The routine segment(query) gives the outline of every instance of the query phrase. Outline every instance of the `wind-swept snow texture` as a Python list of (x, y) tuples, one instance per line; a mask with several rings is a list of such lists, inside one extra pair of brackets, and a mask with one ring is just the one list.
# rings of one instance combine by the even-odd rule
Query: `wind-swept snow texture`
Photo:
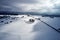
[[(28, 19), (32, 19), (30, 18), (34, 19), (34, 17), (39, 18), (37, 17), (42, 18), (40, 19), (47, 23), (51, 25), (52, 26), (57, 29), (60, 28), (60, 23), (59, 25), (60, 21), (60, 18), (52, 18), (54, 19), (47, 17), (35, 16), (31, 16), (29, 17), (25, 15), (19, 15), (17, 16), (12, 16), (6, 19), (7, 18), (1, 19), (0, 20), (0, 40), (60, 40), (60, 33), (57, 32), (43, 23), (41, 21), (37, 20), (34, 21), (36, 22), (31, 23), (27, 23), (25, 22), (30, 20)], [(4, 22), (1, 22), (2, 21)]]

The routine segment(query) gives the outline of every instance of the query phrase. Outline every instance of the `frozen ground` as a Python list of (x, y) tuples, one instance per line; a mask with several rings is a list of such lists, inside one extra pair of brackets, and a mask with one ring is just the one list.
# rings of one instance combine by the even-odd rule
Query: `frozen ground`
[[(27, 21), (31, 18), (37, 17), (38, 19), (38, 17), (42, 19), (41, 20), (47, 23), (57, 29), (60, 28), (60, 18), (59, 17), (55, 18), (57, 17), (53, 18), (46, 17), (36, 16), (31, 16), (29, 17), (25, 15), (19, 15), (17, 16), (11, 16), (6, 18), (0, 19), (0, 40), (60, 40), (60, 33), (59, 33), (45, 24), (38, 20), (34, 20), (36, 21), (32, 23), (26, 23), (26, 21)], [(23, 16), (25, 17), (22, 17)]]

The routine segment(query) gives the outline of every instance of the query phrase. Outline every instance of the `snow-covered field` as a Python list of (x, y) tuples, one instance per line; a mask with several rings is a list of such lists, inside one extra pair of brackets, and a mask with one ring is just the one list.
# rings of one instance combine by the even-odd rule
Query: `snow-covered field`
[[(41, 20), (47, 23), (57, 29), (60, 28), (60, 18), (51, 18), (47, 17), (35, 16), (19, 15), (15, 16), (12, 16), (5, 18), (0, 19), (0, 40), (60, 40), (60, 33), (57, 32), (53, 29), (49, 27), (45, 24), (38, 20), (37, 20), (33, 18), (41, 18)], [(35, 21), (31, 23), (27, 21), (29, 21), (29, 19), (34, 19), (35, 20)]]

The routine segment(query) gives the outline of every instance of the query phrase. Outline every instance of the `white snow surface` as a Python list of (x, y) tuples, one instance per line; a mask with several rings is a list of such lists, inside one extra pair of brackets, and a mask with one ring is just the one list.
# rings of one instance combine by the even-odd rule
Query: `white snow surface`
[[(8, 18), (8, 20), (5, 20), (5, 19), (0, 19), (0, 22), (2, 20), (4, 21), (4, 23), (0, 23), (0, 40), (60, 40), (60, 33), (59, 33), (49, 27), (43, 23), (38, 20), (35, 20), (36, 21), (30, 24), (26, 23), (25, 21), (28, 21), (29, 19), (31, 19), (31, 18), (34, 19), (34, 17), (36, 18), (40, 17), (42, 21), (42, 20), (53, 26), (54, 24), (53, 25), (51, 24), (51, 22), (48, 23), (49, 20), (53, 21), (53, 19), (49, 19), (49, 18), (48, 19), (46, 18), (44, 19), (44, 17), (41, 17), (41, 16), (32, 16), (32, 17), (29, 17), (27, 15), (18, 15), (18, 16), (15, 16), (15, 17), (20, 17), (14, 20), (13, 20), (14, 19)], [(5, 22), (14, 21), (12, 23), (4, 24)], [(22, 16), (24, 16), (24, 18), (21, 18)], [(55, 28), (59, 28), (59, 27), (55, 27)], [(14, 17), (13, 15), (12, 17)], [(55, 18), (54, 18), (55, 19)], [(46, 19), (46, 20), (45, 19)], [(49, 19), (49, 20), (48, 20)], [(48, 20), (48, 21), (47, 21)]]

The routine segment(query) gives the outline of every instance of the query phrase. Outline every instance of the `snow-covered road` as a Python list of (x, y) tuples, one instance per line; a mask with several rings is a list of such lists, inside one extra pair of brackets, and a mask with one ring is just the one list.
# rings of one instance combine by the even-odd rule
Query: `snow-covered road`
[[(56, 18), (52, 19), (48, 17), (47, 18), (39, 16), (27, 17), (28, 16), (24, 15), (24, 18), (21, 18), (23, 15), (19, 15), (15, 17), (19, 17), (15, 19), (14, 20), (10, 18), (7, 19), (9, 20), (4, 19), (0, 19), (1, 22), (1, 20), (5, 20), (4, 21), (3, 23), (0, 22), (0, 40), (60, 40), (60, 33), (57, 32), (43, 23), (41, 21), (37, 20), (34, 20), (36, 21), (32, 23), (28, 23), (24, 22), (27, 21), (31, 18), (38, 17), (40, 17), (42, 21), (43, 20), (45, 22), (58, 29), (59, 27), (60, 29), (60, 24), (59, 26), (60, 21), (58, 21), (60, 18)], [(10, 21), (14, 21), (12, 22), (10, 24)], [(9, 22), (7, 24), (4, 22)], [(54, 22), (54, 20), (55, 20), (55, 21)], [(4, 23), (5, 23), (5, 24), (4, 25)], [(55, 24), (54, 25), (54, 23), (55, 23)], [(58, 24), (58, 25), (57, 26), (57, 24)]]

